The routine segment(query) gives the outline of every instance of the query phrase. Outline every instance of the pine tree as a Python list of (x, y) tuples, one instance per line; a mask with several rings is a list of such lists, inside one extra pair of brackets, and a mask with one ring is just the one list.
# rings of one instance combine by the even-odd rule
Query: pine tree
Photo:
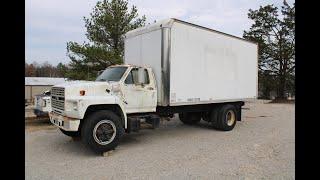
[[(286, 91), (291, 90), (294, 85), (294, 80), (293, 82), (295, 71), (295, 3), (292, 7), (284, 0), (281, 10), (281, 17), (278, 13), (278, 8), (273, 5), (269, 5), (261, 7), (257, 10), (249, 10), (248, 17), (254, 21), (249, 31), (244, 31), (244, 38), (255, 41), (259, 43), (259, 68), (260, 74), (268, 75), (276, 77), (275, 88), (277, 92), (277, 98), (281, 99), (286, 98)], [(263, 78), (259, 76), (259, 80), (264, 87), (269, 86), (267, 89), (274, 89), (270, 83), (266, 81), (266, 79), (271, 80), (265, 76)], [(264, 72), (268, 70), (268, 73)]]
[[(87, 28), (86, 36), (89, 41), (82, 44), (75, 42), (67, 42), (67, 49), (68, 55), (71, 60), (70, 66), (70, 70), (67, 74), (68, 77), (72, 79), (93, 79), (98, 71), (103, 69), (110, 65), (123, 63), (124, 43), (124, 34), (129, 31), (145, 25), (145, 15), (140, 18), (138, 16), (137, 8), (133, 5), (129, 11), (127, 0), (112, 0), (110, 1), (105, 0), (101, 1), (98, 1), (89, 18), (84, 17), (85, 24), (86, 30)], [(95, 64), (89, 68), (88, 64)]]

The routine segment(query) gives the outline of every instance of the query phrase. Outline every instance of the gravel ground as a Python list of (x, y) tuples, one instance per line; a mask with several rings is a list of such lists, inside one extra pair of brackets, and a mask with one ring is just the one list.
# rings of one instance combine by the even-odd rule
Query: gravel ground
[(294, 118), (295, 104), (267, 104), (261, 101), (245, 104), (250, 110), (243, 110), (243, 121), (237, 123), (236, 127), (231, 132), (222, 132), (210, 128), (205, 121), (195, 126), (189, 126), (182, 124), (176, 117), (167, 122), (162, 122), (160, 128), (155, 130), (146, 129), (124, 136), (116, 150), (112, 152), (110, 156), (97, 156), (88, 149), (84, 147), (80, 141), (74, 141), (60, 133), (58, 129), (45, 125), (41, 128), (32, 128), (33, 124), (27, 124), (25, 134), (25, 173), (26, 179), (100, 179), (219, 179), (295, 179), (295, 151)]

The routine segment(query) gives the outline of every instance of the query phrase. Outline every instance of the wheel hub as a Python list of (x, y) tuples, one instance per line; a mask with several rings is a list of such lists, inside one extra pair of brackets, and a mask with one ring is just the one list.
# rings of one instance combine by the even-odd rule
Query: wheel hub
[(93, 132), (93, 135), (94, 139), (98, 144), (102, 145), (106, 145), (112, 142), (114, 139), (116, 135), (116, 127), (114, 123), (110, 120), (103, 120), (99, 122), (95, 125)]
[(235, 112), (231, 110), (229, 110), (226, 114), (227, 125), (230, 126), (232, 126), (234, 123), (236, 119), (235, 116)]

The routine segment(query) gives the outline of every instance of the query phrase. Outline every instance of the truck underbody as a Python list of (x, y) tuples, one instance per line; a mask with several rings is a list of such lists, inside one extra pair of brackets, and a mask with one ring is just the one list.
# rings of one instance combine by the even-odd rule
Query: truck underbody
[(157, 106), (156, 112), (152, 113), (135, 113), (129, 114), (127, 115), (128, 119), (128, 127), (126, 130), (127, 134), (133, 131), (135, 132), (139, 130), (141, 126), (139, 125), (142, 121), (152, 125), (153, 128), (158, 128), (159, 124), (161, 118), (170, 118), (174, 117), (174, 114), (179, 114), (179, 118), (181, 119), (182, 114), (189, 115), (198, 116), (197, 119), (201, 119), (208, 122), (214, 121), (211, 117), (210, 119), (211, 113), (215, 110), (220, 108), (226, 105), (231, 105), (235, 107), (236, 111), (236, 119), (237, 121), (241, 121), (241, 108), (245, 103), (242, 101), (239, 101), (235, 102), (227, 102), (219, 103), (201, 104), (194, 105), (172, 106)]

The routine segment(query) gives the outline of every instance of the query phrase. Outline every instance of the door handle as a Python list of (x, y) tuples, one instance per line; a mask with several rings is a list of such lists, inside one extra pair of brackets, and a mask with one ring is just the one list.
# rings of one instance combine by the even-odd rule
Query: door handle
[(154, 90), (154, 88), (150, 87), (146, 88), (149, 90)]

